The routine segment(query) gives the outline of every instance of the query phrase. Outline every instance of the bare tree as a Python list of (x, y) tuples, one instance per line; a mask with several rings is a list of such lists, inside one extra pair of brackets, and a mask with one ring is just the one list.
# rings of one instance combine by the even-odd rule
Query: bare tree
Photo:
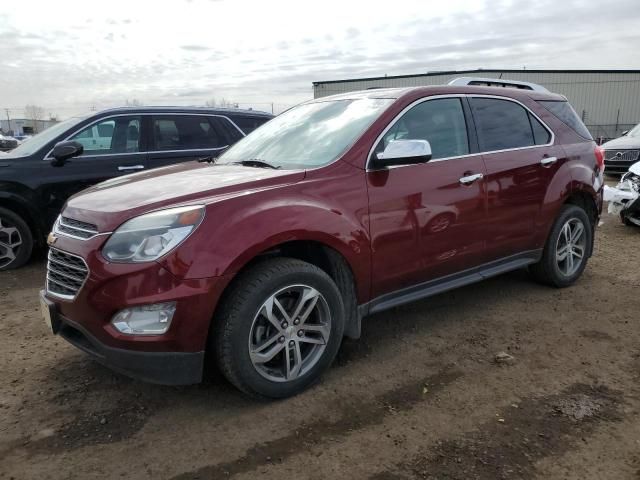
[(223, 96), (219, 101), (214, 98), (211, 99), (206, 101), (205, 104), (208, 107), (235, 108), (238, 108), (239, 104), (237, 102), (227, 101)]
[(128, 98), (126, 101), (126, 106), (142, 106), (142, 102), (139, 100), (134, 98), (134, 99), (129, 100)]
[(38, 123), (44, 118), (45, 112), (44, 108), (39, 106), (29, 104), (31, 105), (26, 105), (24, 110), (26, 119), (31, 121), (34, 133), (38, 133), (39, 127)]

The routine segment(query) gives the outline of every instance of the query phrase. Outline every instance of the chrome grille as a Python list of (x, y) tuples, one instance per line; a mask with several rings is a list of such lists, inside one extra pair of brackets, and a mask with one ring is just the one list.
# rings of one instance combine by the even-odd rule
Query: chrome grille
[(605, 156), (606, 160), (613, 161), (619, 161), (632, 162), (638, 160), (639, 155), (640, 151), (636, 149), (634, 150), (617, 150), (605, 150)]
[(54, 228), (54, 232), (59, 234), (81, 239), (88, 239), (92, 238), (98, 234), (98, 229), (96, 225), (90, 223), (84, 222), (63, 216), (60, 216)]
[(48, 256), (47, 271), (47, 291), (53, 295), (68, 299), (73, 299), (82, 287), (89, 273), (88, 267), (82, 258), (54, 248), (50, 248)]

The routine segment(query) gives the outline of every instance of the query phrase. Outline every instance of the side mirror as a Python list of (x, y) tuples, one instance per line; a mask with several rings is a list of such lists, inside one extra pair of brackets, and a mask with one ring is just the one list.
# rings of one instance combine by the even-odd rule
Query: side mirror
[(430, 144), (427, 140), (395, 140), (390, 142), (382, 153), (377, 154), (377, 157), (373, 159), (373, 164), (374, 168), (379, 169), (385, 168), (390, 166), (416, 164), (428, 162), (432, 156)]
[(628, 134), (629, 130), (626, 130), (622, 132), (621, 136), (626, 136)]
[(52, 165), (57, 167), (62, 166), (71, 158), (76, 157), (82, 154), (84, 150), (83, 144), (75, 141), (65, 141), (56, 144), (53, 149), (52, 154), (54, 158), (51, 163)]

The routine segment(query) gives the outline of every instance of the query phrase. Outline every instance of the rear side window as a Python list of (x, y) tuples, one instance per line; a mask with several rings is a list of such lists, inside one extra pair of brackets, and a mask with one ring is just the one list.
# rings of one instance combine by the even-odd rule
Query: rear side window
[(271, 118), (248, 116), (234, 116), (230, 119), (247, 135), (268, 121)]
[(540, 104), (552, 113), (564, 123), (570, 127), (581, 136), (592, 141), (592, 136), (580, 118), (570, 104), (566, 101), (539, 101), (538, 103)]
[(487, 98), (470, 98), (474, 117), (476, 122), (479, 144), (481, 151), (491, 151), (525, 147), (532, 146), (536, 144), (529, 114), (527, 110), (517, 103), (506, 100)]
[(446, 99), (437, 99), (425, 101), (415, 106), (408, 111), (390, 128), (376, 147), (375, 153), (383, 152), (390, 141), (408, 139), (429, 141), (432, 151), (432, 159), (462, 156), (469, 153), (469, 145), (464, 114), (460, 98), (448, 98)]
[(228, 145), (227, 136), (209, 117), (193, 115), (169, 115), (165, 116), (155, 116), (153, 122), (154, 140), (155, 144), (154, 149), (162, 151), (171, 150), (179, 150), (221, 148)]

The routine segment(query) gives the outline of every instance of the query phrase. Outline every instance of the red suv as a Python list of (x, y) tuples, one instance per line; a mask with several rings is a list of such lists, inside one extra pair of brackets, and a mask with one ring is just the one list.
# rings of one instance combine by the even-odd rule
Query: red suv
[(363, 316), (526, 266), (535, 279), (559, 288), (571, 285), (580, 277), (593, 250), (594, 231), (602, 208), (603, 155), (565, 98), (526, 84), (511, 88), (454, 85), (422, 88), (371, 90), (318, 99), (294, 107), (248, 135), (218, 158), (167, 167), (109, 180), (70, 198), (50, 235), (46, 287), (41, 296), (44, 317), (53, 331), (113, 369), (147, 381), (165, 384), (199, 383), (208, 362), (215, 362), (234, 385), (253, 396), (276, 398), (294, 394), (311, 385), (332, 362), (344, 336), (358, 338)]

